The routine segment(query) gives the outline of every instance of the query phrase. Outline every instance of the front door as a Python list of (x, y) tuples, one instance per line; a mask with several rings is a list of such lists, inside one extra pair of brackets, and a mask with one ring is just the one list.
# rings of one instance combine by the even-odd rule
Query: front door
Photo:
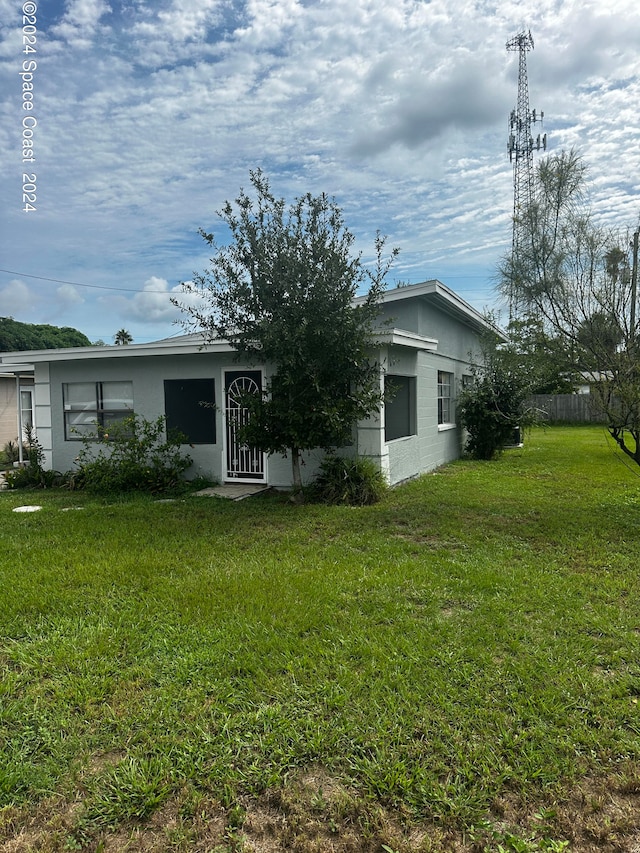
[(225, 407), (226, 481), (265, 482), (265, 458), (263, 453), (240, 442), (238, 436), (239, 429), (247, 422), (247, 410), (242, 404), (242, 396), (247, 393), (262, 393), (262, 374), (260, 370), (246, 371), (226, 371), (225, 376)]

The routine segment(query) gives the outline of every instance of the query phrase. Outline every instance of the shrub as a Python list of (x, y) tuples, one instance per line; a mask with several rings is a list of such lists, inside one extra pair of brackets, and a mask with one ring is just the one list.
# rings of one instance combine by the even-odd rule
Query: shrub
[(361, 506), (376, 503), (383, 497), (388, 487), (384, 476), (371, 459), (365, 458), (350, 459), (334, 456), (327, 456), (320, 465), (320, 473), (310, 488), (310, 496), (317, 501), (329, 504), (343, 504)]
[(76, 460), (77, 470), (70, 477), (70, 487), (96, 492), (144, 491), (162, 492), (175, 488), (180, 482), (184, 473), (191, 465), (192, 459), (179, 449), (184, 437), (180, 435), (165, 436), (165, 420), (162, 416), (153, 421), (134, 415), (110, 426), (108, 431), (98, 427), (94, 433), (82, 436), (82, 448)]
[[(20, 458), (18, 439), (14, 441), (8, 441), (6, 442), (2, 451), (0, 451), (0, 464), (9, 465), (15, 462), (19, 461), (19, 456)], [(28, 459), (28, 447), (23, 444), (23, 459)]]
[(473, 386), (463, 391), (458, 401), (458, 420), (467, 431), (468, 437), (465, 449), (474, 459), (490, 460), (498, 455), (506, 445), (510, 443), (517, 429), (533, 425), (539, 420), (538, 411), (525, 403), (530, 393), (526, 375), (507, 369), (495, 355), (484, 367), (475, 371), (475, 381)]
[(25, 466), (8, 470), (5, 475), (5, 480), (9, 488), (13, 489), (26, 488), (48, 488), (62, 484), (64, 478), (58, 471), (44, 469), (44, 452), (33, 427), (25, 427), (25, 432), (27, 443), (25, 450)]

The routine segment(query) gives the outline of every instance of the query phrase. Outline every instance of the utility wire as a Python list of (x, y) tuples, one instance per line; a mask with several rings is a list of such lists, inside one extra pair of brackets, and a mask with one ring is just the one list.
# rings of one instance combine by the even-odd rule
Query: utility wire
[(152, 289), (139, 290), (139, 289), (105, 286), (75, 282), (33, 275), (15, 271), (0, 268), (0, 272), (18, 276), (49, 282), (63, 284), (68, 284), (73, 286), (97, 289), (135, 293), (163, 293), (169, 295), (169, 291), (166, 290)]
[[(82, 283), (29, 274), (22, 272), (0, 268), (0, 273), (4, 273), (21, 277), (54, 283), (67, 284), (78, 287), (133, 293), (169, 293), (169, 291), (156, 289), (148, 289), (142, 290), (131, 288), (116, 287)], [(486, 276), (480, 275), (461, 275), (445, 275), (447, 281), (462, 280), (471, 280), (486, 279)], [(472, 288), (465, 288), (465, 292), (469, 294), (486, 293), (483, 289), (476, 290)]]

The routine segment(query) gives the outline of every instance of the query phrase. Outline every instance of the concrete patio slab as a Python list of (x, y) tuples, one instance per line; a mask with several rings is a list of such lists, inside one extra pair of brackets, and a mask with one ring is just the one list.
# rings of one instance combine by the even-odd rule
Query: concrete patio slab
[(212, 496), (237, 501), (242, 500), (246, 498), (269, 490), (270, 486), (263, 484), (250, 484), (229, 483), (203, 489), (195, 493), (196, 496), (203, 496), (207, 497)]

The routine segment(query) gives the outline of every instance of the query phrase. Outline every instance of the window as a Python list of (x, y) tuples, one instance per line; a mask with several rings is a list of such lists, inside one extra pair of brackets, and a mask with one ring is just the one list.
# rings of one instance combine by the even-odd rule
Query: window
[(20, 415), (24, 441), (26, 438), (26, 431), (33, 428), (34, 424), (33, 409), (33, 390), (21, 388), (20, 391)]
[(188, 444), (216, 444), (215, 399), (215, 387), (213, 379), (188, 379), (186, 380), (164, 380), (166, 427), (168, 436), (173, 432), (183, 433)]
[(65, 440), (78, 440), (96, 433), (98, 427), (108, 430), (111, 425), (133, 415), (133, 387), (131, 381), (111, 381), (107, 382), (63, 383), (63, 395), (65, 434)]
[(440, 425), (453, 423), (452, 410), (453, 373), (438, 371), (438, 424)]
[(395, 439), (416, 434), (416, 377), (386, 374), (384, 378), (385, 388), (385, 395), (390, 395), (384, 406), (385, 420), (385, 441), (389, 442)]

